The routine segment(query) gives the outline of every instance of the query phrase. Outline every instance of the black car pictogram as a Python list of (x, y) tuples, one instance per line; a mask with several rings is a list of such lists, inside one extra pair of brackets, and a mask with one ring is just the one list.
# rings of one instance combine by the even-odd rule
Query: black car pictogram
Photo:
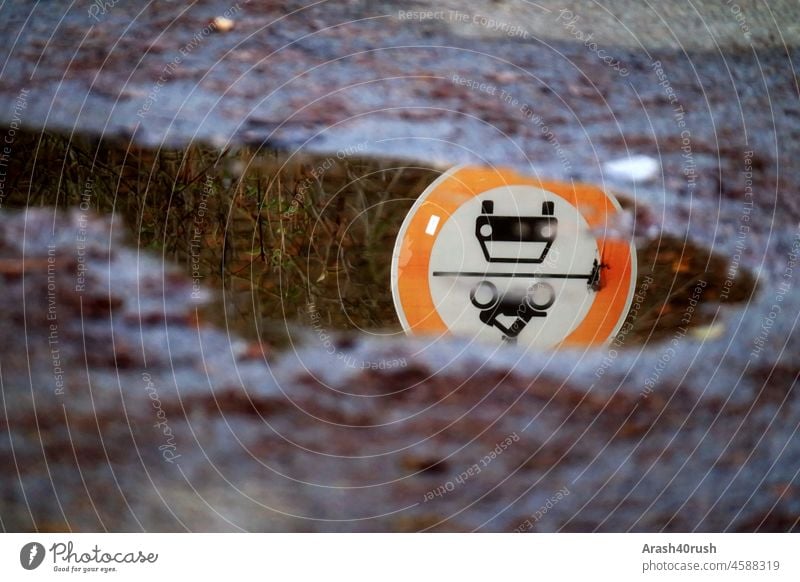
[(542, 216), (494, 216), (494, 200), (482, 201), (482, 212), (475, 222), (475, 234), (487, 263), (519, 263), (538, 264), (544, 261), (556, 237), (558, 222), (554, 215), (554, 203), (549, 201), (542, 202)]

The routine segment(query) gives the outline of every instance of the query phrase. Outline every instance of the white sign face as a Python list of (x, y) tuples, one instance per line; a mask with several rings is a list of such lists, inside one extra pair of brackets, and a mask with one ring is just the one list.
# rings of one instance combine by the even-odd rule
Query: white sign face
[(430, 185), (413, 206), (399, 231), (392, 262), (392, 292), (399, 319), (408, 332), (439, 335), (448, 332), (486, 342), (512, 344), (539, 349), (567, 346), (599, 345), (609, 340), (620, 329), (632, 302), (636, 275), (635, 250), (631, 242), (614, 238), (610, 226), (621, 207), (611, 195), (591, 185), (559, 182), (543, 182), (505, 169), (464, 167), (450, 170)]
[(590, 285), (590, 278), (600, 257), (595, 239), (580, 211), (564, 199), (532, 186), (504, 186), (487, 191), (469, 200), (455, 211), (437, 233), (430, 258), (429, 288), (437, 311), (449, 329), (455, 333), (495, 343), (502, 341), (546, 348), (555, 346), (577, 327), (592, 307), (596, 292)]

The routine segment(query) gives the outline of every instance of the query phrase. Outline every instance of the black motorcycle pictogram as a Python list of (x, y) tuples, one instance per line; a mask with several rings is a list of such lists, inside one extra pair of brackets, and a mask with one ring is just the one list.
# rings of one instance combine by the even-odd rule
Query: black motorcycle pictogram
[[(508, 343), (516, 343), (518, 337), (533, 317), (545, 317), (548, 309), (555, 303), (555, 292), (551, 284), (540, 282), (534, 283), (520, 300), (518, 295), (505, 294), (501, 296), (495, 284), (485, 280), (476, 284), (470, 292), (470, 299), (474, 306), (480, 310), (479, 317), (484, 324), (498, 329), (504, 334), (503, 340)], [(506, 325), (498, 318), (502, 316), (515, 318), (510, 325)], [(544, 300), (538, 303), (536, 297), (544, 292)], [(487, 300), (481, 298), (488, 294)]]

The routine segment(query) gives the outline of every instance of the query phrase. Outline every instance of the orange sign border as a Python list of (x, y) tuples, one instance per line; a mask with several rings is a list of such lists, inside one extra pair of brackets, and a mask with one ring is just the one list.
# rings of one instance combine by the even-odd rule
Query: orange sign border
[[(397, 313), (406, 332), (410, 334), (442, 334), (448, 332), (448, 328), (437, 312), (429, 288), (430, 257), (436, 237), (426, 233), (430, 216), (434, 213), (440, 217), (437, 232), (459, 207), (470, 199), (494, 188), (505, 186), (528, 185), (556, 194), (577, 208), (590, 227), (597, 231), (610, 224), (611, 216), (621, 211), (620, 203), (612, 196), (594, 185), (541, 180), (522, 175), (511, 169), (462, 166), (447, 171), (429, 186), (409, 211), (398, 234), (392, 258), (391, 275), (392, 293)], [(597, 238), (598, 248), (603, 249), (604, 266), (601, 276), (602, 284), (587, 315), (573, 331), (560, 342), (559, 346), (583, 346), (603, 344), (611, 339), (622, 326), (633, 298), (636, 276), (636, 257), (634, 244), (604, 235)]]

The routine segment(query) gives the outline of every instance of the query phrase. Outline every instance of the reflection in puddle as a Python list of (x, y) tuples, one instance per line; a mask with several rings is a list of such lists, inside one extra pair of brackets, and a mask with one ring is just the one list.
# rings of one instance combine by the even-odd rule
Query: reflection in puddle
[[(182, 265), (197, 287), (202, 285), (219, 290), (219, 296), (202, 314), (205, 320), (243, 336), (279, 347), (308, 337), (308, 329), (322, 329), (327, 335), (349, 329), (382, 335), (402, 333), (394, 310), (390, 287), (391, 252), (401, 223), (417, 196), (440, 175), (440, 170), (406, 162), (338, 156), (287, 155), (245, 148), (227, 152), (196, 146), (181, 150), (148, 150), (121, 143), (73, 141), (58, 136), (44, 135), (35, 158), (12, 160), (6, 183), (7, 204), (19, 207), (27, 205), (89, 206), (100, 212), (121, 214), (140, 245)], [(733, 284), (726, 282), (727, 260), (682, 240), (663, 236), (638, 247), (638, 286), (647, 283), (626, 328), (625, 346), (668, 337), (683, 326), (688, 307), (693, 309), (688, 325), (697, 333), (710, 333), (708, 326), (721, 299), (730, 304), (748, 300), (756, 284), (753, 276), (740, 270)], [(40, 136), (26, 135), (17, 139), (30, 141), (34, 152)], [(700, 281), (707, 283), (698, 299), (692, 293)], [(30, 180), (36, 163), (35, 180)]]

